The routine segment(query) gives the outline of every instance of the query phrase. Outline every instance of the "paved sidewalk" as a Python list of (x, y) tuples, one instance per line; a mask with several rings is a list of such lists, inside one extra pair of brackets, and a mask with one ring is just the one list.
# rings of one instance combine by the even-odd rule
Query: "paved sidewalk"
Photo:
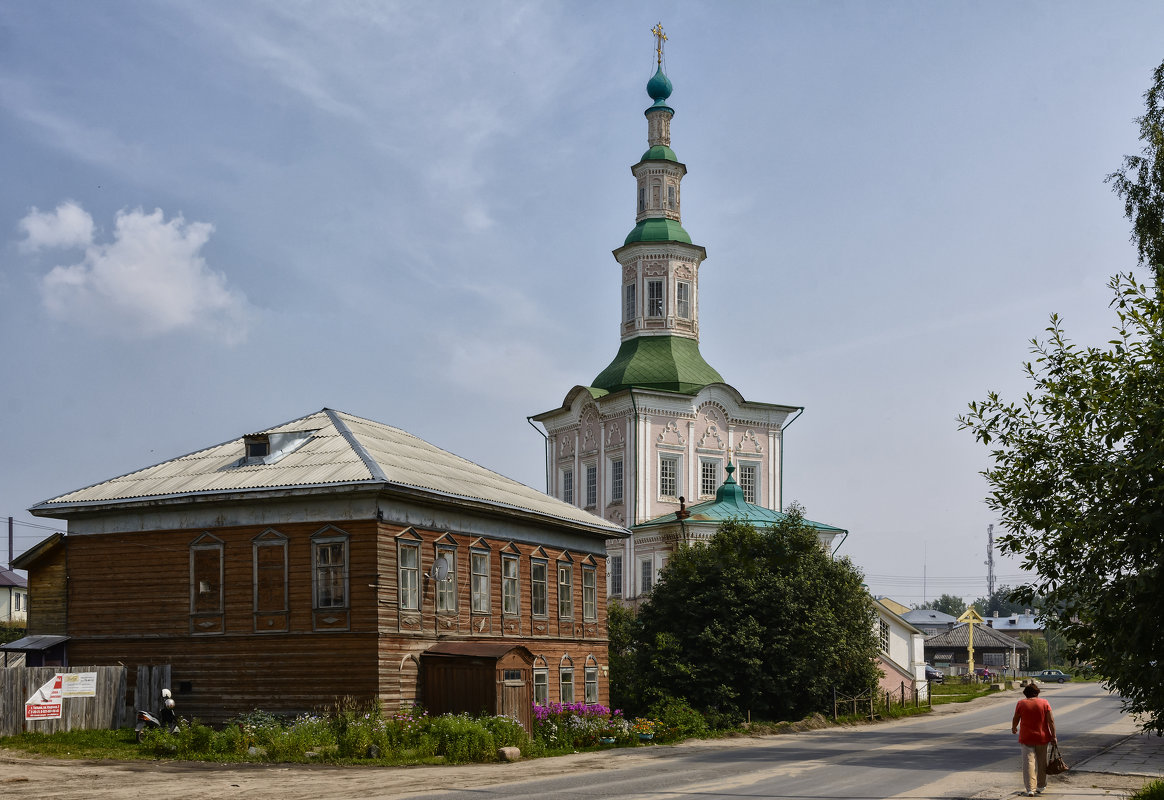
[(1124, 738), (1105, 750), (1078, 764), (1071, 764), (1071, 769), (1063, 775), (1052, 777), (1044, 797), (1060, 800), (1097, 800), (1101, 798), (1128, 798), (1152, 780), (1164, 779), (1164, 737), (1135, 733)]

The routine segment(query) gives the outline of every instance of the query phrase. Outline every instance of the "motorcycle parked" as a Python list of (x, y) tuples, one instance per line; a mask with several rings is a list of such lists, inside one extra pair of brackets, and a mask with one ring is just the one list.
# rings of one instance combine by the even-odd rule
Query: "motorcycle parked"
[(157, 716), (147, 710), (137, 709), (137, 723), (135, 727), (136, 738), (139, 744), (142, 740), (144, 731), (148, 729), (160, 729), (170, 734), (178, 733), (178, 723), (175, 708), (175, 702), (169, 689), (163, 689), (161, 693), (162, 703), (161, 713)]

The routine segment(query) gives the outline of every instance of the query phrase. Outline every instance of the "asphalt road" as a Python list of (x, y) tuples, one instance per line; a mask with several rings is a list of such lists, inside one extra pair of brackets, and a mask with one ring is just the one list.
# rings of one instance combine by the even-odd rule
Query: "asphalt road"
[[(961, 710), (875, 725), (778, 736), (721, 746), (700, 745), (658, 749), (657, 757), (620, 766), (623, 751), (612, 752), (602, 768), (579, 774), (416, 795), (441, 800), (476, 798), (619, 798), (623, 800), (667, 800), (682, 798), (968, 798), (978, 796), (1007, 796), (1021, 784), (1018, 739), (1010, 733), (1010, 722), (1017, 691)], [(1070, 762), (1077, 763), (1114, 743), (1132, 730), (1131, 722), (1120, 715), (1119, 700), (1095, 684), (1066, 684), (1046, 687), (1043, 696), (1052, 703), (1060, 736), (1060, 747)]]
[[(628, 748), (507, 764), (398, 768), (338, 767), (323, 765), (224, 765), (177, 762), (102, 762), (28, 758), (18, 753), (0, 751), (0, 797), (66, 800), (113, 797), (164, 800), (224, 798), (290, 800), (401, 798), (618, 798), (622, 800), (653, 800), (729, 798), (973, 798), (977, 800), (1014, 797), (1020, 785), (1019, 748), (1008, 727), (1018, 692), (1009, 692), (960, 705), (937, 707), (932, 714), (904, 720), (778, 736), (701, 741), (681, 745)], [(1064, 756), (1075, 765), (1135, 730), (1133, 722), (1119, 713), (1119, 701), (1094, 683), (1047, 686), (1044, 693), (1055, 711)], [(1071, 785), (1094, 787), (1097, 776), (1085, 772), (1052, 779), (1050, 795), (1069, 798)]]

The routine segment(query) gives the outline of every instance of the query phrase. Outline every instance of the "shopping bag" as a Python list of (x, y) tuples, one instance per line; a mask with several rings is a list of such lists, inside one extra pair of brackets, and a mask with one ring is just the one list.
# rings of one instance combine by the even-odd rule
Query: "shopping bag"
[(1056, 775), (1068, 771), (1069, 767), (1062, 757), (1057, 746), (1057, 743), (1053, 743), (1048, 754), (1048, 761), (1046, 770), (1047, 774)]

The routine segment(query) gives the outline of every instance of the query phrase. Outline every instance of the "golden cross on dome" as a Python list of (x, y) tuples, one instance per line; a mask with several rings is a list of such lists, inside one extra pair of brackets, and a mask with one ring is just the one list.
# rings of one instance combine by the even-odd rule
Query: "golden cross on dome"
[(664, 32), (664, 31), (660, 21), (652, 30), (652, 32), (655, 36), (657, 44), (656, 48), (657, 56), (657, 64), (661, 69), (662, 56), (663, 58), (664, 42), (668, 39)]

